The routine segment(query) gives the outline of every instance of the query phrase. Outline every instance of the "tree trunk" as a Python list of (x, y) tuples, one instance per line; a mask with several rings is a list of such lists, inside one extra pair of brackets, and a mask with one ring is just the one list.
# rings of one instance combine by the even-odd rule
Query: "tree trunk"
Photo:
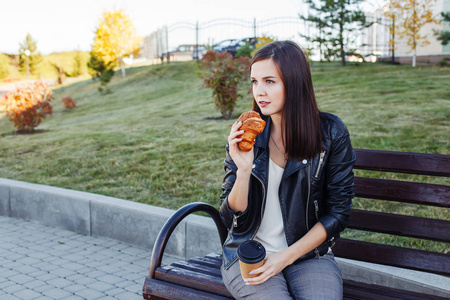
[[(340, 16), (339, 31), (339, 41), (340, 45), (341, 57), (342, 66), (345, 66), (346, 64), (344, 46), (344, 40), (343, 36), (344, 26), (344, 14), (341, 10)], [(344, 9), (342, 6), (342, 10)]]
[(125, 68), (124, 67), (123, 58), (120, 58), (121, 67), (122, 73), (122, 77), (125, 78), (126, 76)]

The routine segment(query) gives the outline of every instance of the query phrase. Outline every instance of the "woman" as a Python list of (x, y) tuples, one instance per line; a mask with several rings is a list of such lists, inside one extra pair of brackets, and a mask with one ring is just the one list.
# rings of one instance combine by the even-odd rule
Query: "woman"
[[(220, 213), (223, 221), (229, 230), (229, 235), (223, 247), (223, 265), (221, 270), (225, 285), (236, 299), (342, 299), (342, 277), (331, 250), (334, 241), (348, 224), (353, 193), (353, 165), (355, 158), (346, 127), (338, 117), (318, 111), (308, 62), (300, 47), (289, 41), (271, 43), (257, 51), (251, 61), (251, 76), (254, 99), (252, 109), (258, 112), (267, 123), (263, 133), (258, 136), (254, 148), (249, 152), (242, 152), (238, 146), (242, 132), (238, 130), (241, 122), (233, 124), (228, 140)], [(250, 272), (259, 276), (245, 280), (241, 277), (236, 251), (241, 242), (251, 239), (257, 240), (265, 246), (267, 253), (264, 265)]]

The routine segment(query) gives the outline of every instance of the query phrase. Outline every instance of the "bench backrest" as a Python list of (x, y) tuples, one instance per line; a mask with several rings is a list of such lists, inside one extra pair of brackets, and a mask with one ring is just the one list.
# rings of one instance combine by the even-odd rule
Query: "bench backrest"
[[(375, 263), (400, 267), (450, 276), (450, 255), (430, 251), (413, 249), (370, 242), (341, 238), (332, 249), (336, 256), (346, 258)], [(359, 230), (382, 233), (411, 238), (415, 238), (450, 243), (450, 223), (448, 216), (443, 219), (436, 219), (356, 209), (352, 209), (350, 223), (348, 228)], [(392, 201), (438, 207), (446, 209), (450, 208), (450, 185), (436, 184), (363, 177), (355, 177), (354, 182), (355, 197)], [(446, 177), (450, 177), (450, 155), (408, 153), (387, 151), (355, 149), (357, 158), (354, 169), (401, 173)]]

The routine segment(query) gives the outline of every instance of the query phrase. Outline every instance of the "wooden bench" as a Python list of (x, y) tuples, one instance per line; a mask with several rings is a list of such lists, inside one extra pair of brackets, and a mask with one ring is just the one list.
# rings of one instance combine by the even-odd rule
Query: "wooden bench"
[[(143, 288), (144, 299), (233, 299), (225, 287), (220, 274), (221, 255), (217, 254), (182, 261), (166, 266), (161, 266), (162, 255), (171, 233), (182, 219), (193, 212), (202, 211), (210, 215), (216, 224), (222, 244), (227, 236), (227, 231), (221, 221), (218, 211), (213, 207), (204, 203), (193, 203), (180, 208), (164, 225), (155, 243), (151, 258), (149, 277), (146, 278)], [(435, 252), (349, 239), (341, 237), (333, 247), (334, 256), (355, 260), (428, 272), (441, 275), (450, 276), (450, 255)], [(390, 177), (391, 173), (383, 173), (385, 176), (372, 176), (379, 178), (359, 177), (354, 178), (356, 197), (374, 199), (370, 201), (384, 200), (445, 208), (450, 208), (450, 185), (382, 179), (379, 177)], [(444, 220), (402, 215), (385, 212), (378, 212), (352, 209), (349, 227), (352, 229), (450, 243), (450, 220)], [(440, 155), (356, 149), (355, 169), (446, 177), (444, 181), (450, 176), (450, 155)], [(446, 299), (441, 297), (382, 286), (344, 280), (344, 299)]]

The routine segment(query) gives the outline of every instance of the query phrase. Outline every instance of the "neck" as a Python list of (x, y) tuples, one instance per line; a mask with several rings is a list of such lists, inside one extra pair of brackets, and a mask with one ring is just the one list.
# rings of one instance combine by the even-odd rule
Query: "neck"
[(271, 118), (272, 123), (271, 126), (271, 134), (277, 139), (284, 140), (283, 135), (284, 135), (284, 131), (282, 127), (281, 115), (277, 115), (279, 114), (270, 116)]

